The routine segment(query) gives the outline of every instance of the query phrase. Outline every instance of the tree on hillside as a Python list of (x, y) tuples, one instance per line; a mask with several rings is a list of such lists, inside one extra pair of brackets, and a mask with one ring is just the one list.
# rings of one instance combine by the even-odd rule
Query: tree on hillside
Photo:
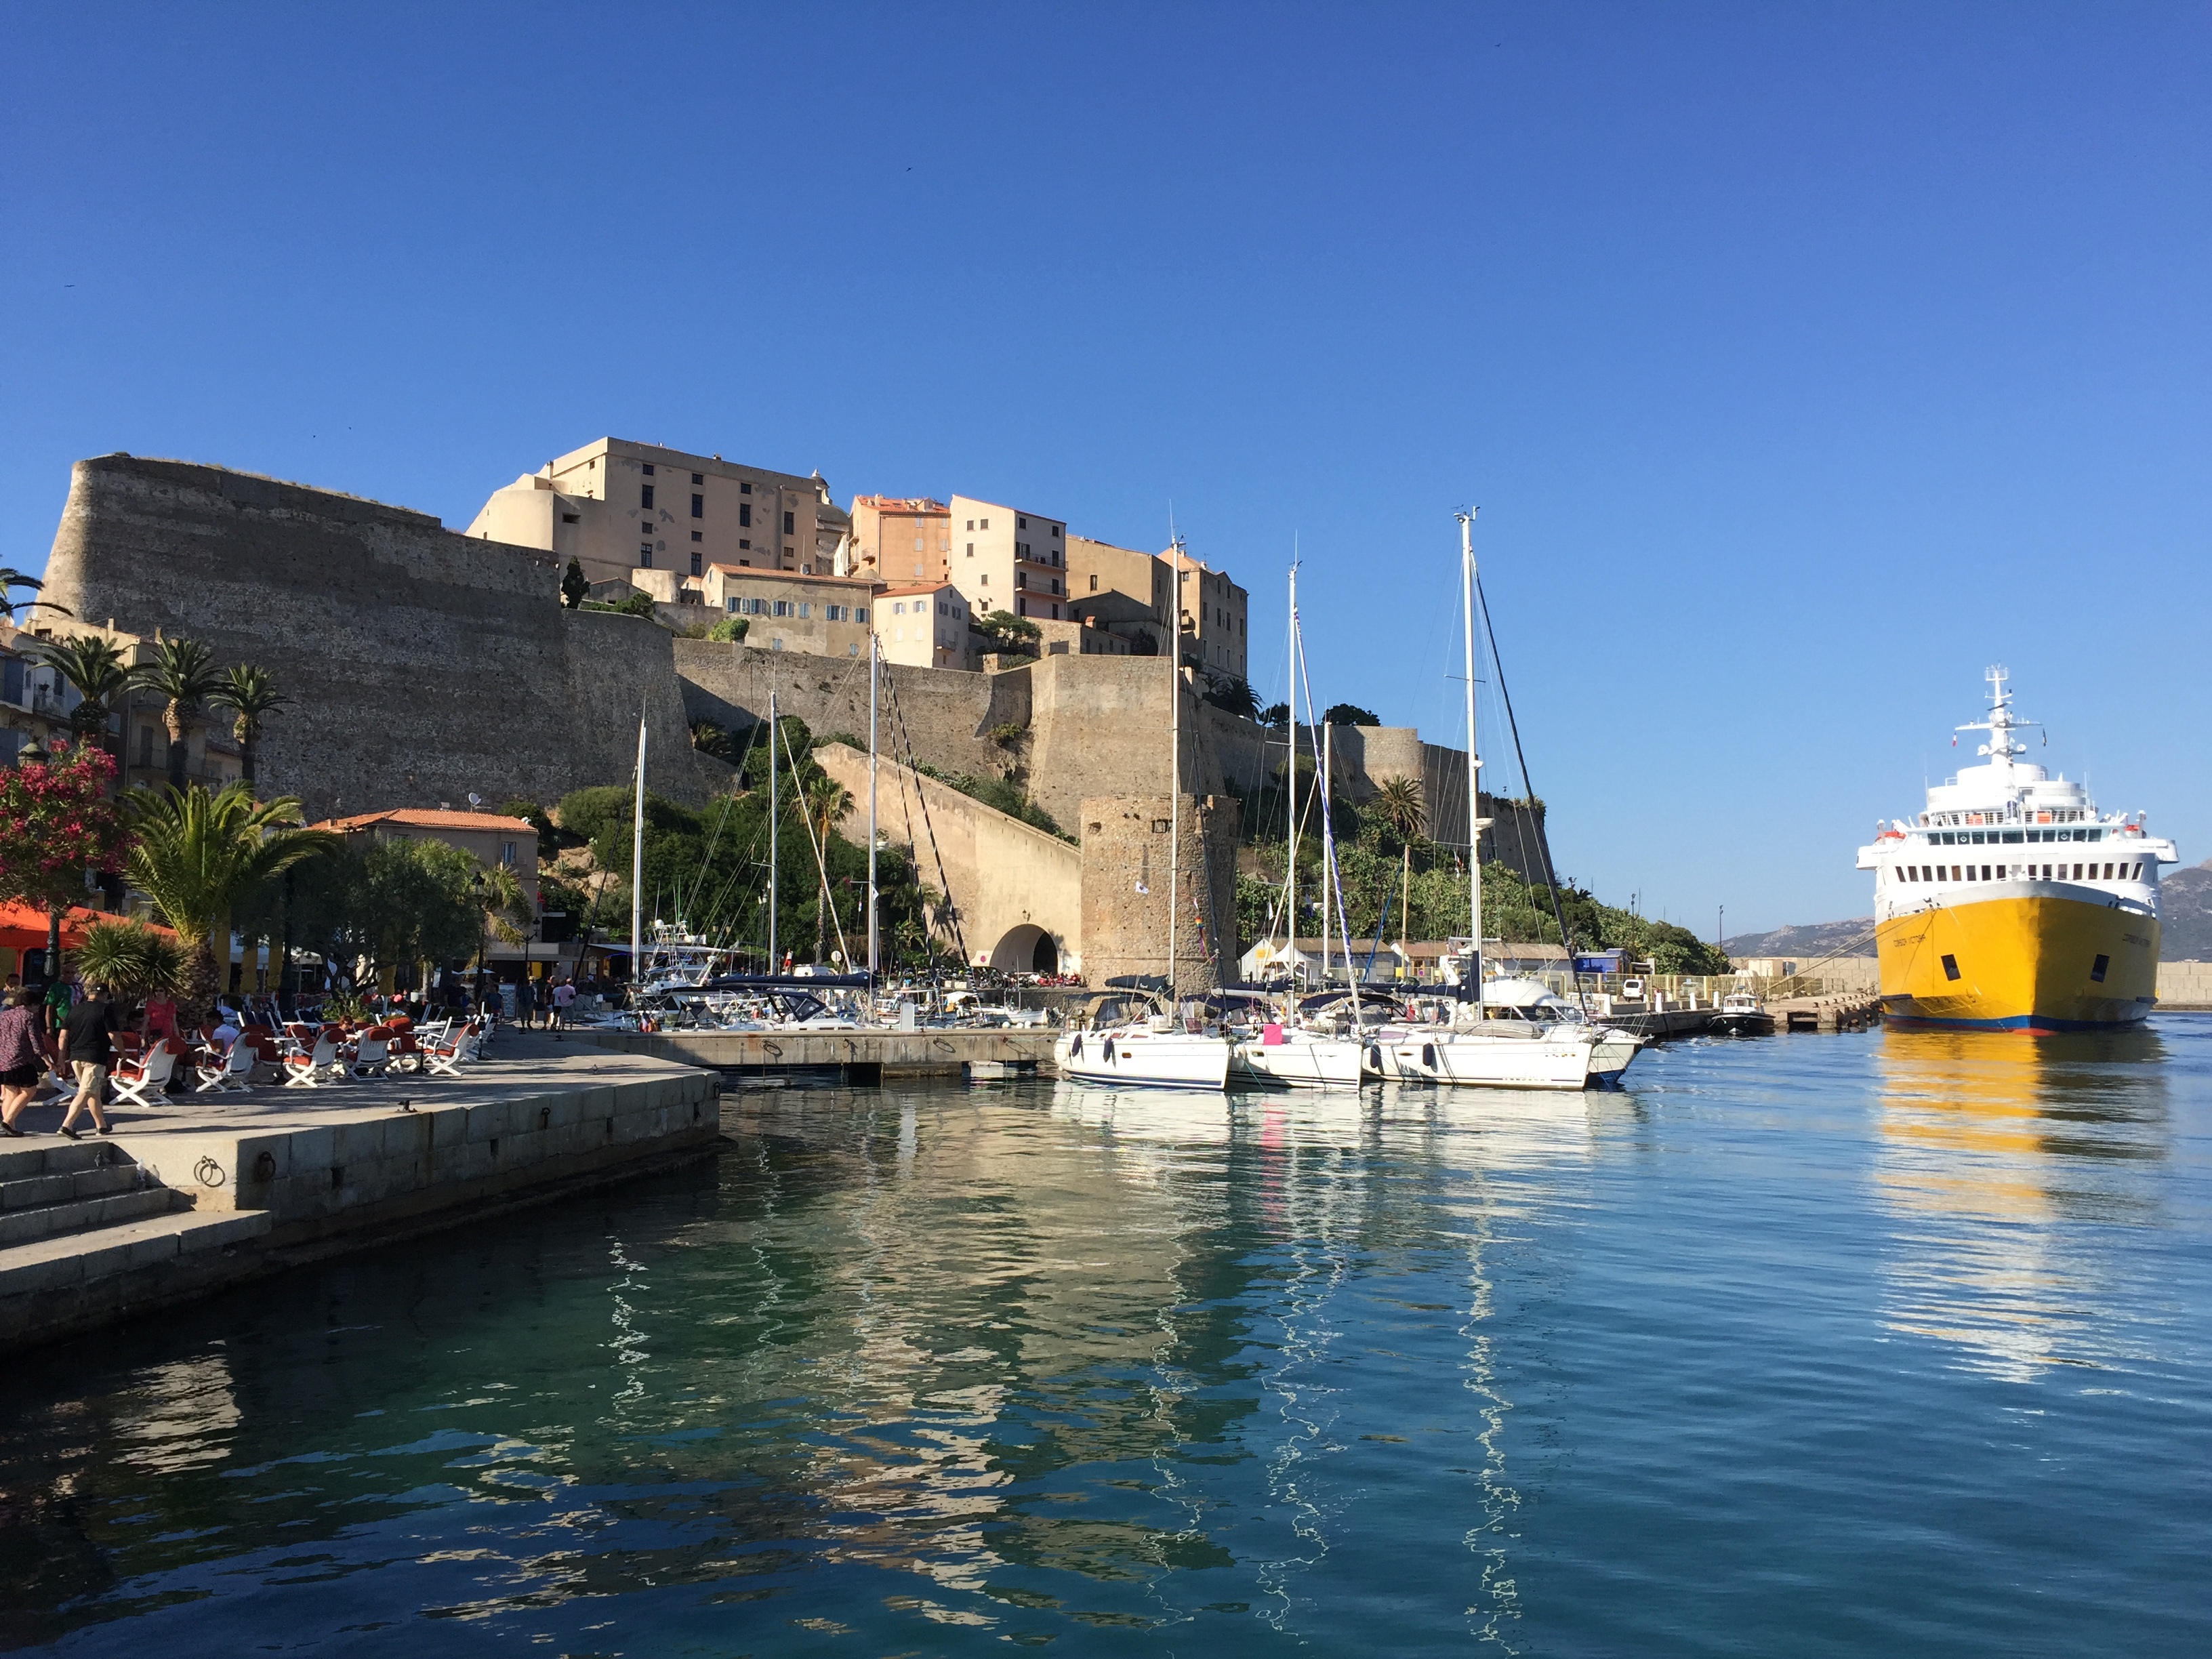
[[(804, 812), (817, 843), (826, 850), (832, 839), (836, 826), (850, 813), (855, 802), (851, 792), (824, 774), (808, 778), (805, 787)], [(822, 877), (820, 902), (817, 911), (815, 960), (818, 963), (826, 959), (825, 921), (834, 902), (824, 872), (817, 872)]]
[(34, 661), (52, 669), (65, 685), (76, 692), (81, 701), (69, 714), (70, 726), (80, 744), (90, 743), (104, 732), (110, 718), (120, 707), (132, 684), (132, 672), (113, 643), (100, 635), (85, 635), (62, 639), (36, 641), (25, 648)]
[(1322, 714), (1322, 724), (1328, 726), (1378, 727), (1382, 725), (1379, 717), (1367, 709), (1346, 702), (1330, 706)]
[(578, 559), (573, 556), (568, 562), (560, 585), (562, 600), (565, 609), (577, 610), (589, 595), (590, 584)]
[(1396, 834), (1401, 843), (1401, 887), (1400, 916), (1401, 937), (1408, 939), (1407, 913), (1410, 907), (1411, 854), (1413, 841), (1423, 833), (1426, 812), (1419, 781), (1409, 776), (1400, 775), (1388, 778), (1376, 788), (1369, 809)]
[(242, 781), (251, 787), (257, 782), (258, 747), (265, 716), (290, 700), (278, 691), (274, 677), (267, 670), (249, 664), (230, 667), (212, 698), (218, 706), (228, 708), (234, 714), (233, 734), (240, 745)]
[(173, 790), (185, 787), (188, 732), (207, 702), (221, 694), (227, 684), (226, 677), (216, 665), (211, 649), (202, 642), (184, 637), (158, 641), (153, 659), (132, 670), (131, 684), (164, 700), (163, 720), (168, 736), (168, 781)]
[(1240, 678), (1228, 675), (1207, 674), (1202, 698), (1205, 702), (1234, 714), (1256, 720), (1261, 713), (1258, 699), (1249, 683)]
[(1000, 609), (970, 622), (971, 629), (984, 637), (988, 650), (1002, 653), (1034, 652), (1042, 636), (1037, 623)]
[(179, 790), (128, 792), (126, 809), (134, 841), (123, 866), (131, 884), (145, 893), (190, 953), (191, 971), (179, 1013), (184, 1023), (195, 1024), (209, 1012), (221, 985), (212, 941), (228, 937), (228, 920), (264, 883), (293, 866), (338, 849), (343, 839), (331, 832), (299, 827), (301, 803), (289, 796), (259, 804), (242, 781), (212, 794), (198, 783)]
[(1291, 711), (1287, 702), (1278, 702), (1267, 708), (1258, 718), (1262, 725), (1271, 727), (1285, 727), (1289, 726)]
[(45, 971), (50, 979), (59, 974), (59, 921), (70, 904), (83, 902), (86, 872), (115, 872), (122, 868), (127, 839), (120, 806), (106, 794), (116, 771), (114, 761), (100, 750), (82, 746), (69, 757), (0, 769), (0, 899), (18, 901), (46, 911), (48, 922)]

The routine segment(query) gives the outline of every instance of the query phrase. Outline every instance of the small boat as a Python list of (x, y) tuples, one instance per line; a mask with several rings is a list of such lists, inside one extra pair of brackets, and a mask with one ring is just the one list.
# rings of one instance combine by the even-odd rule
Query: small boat
[(1390, 1077), (1458, 1086), (1549, 1089), (1580, 1089), (1615, 1085), (1644, 1043), (1637, 1035), (1589, 1021), (1582, 1011), (1530, 979), (1500, 978), (1486, 982), (1480, 1004), (1467, 1004), (1449, 1026), (1385, 1028), (1378, 1034), (1370, 1055), (1374, 1068)]
[(1771, 1030), (1774, 1018), (1764, 1010), (1755, 994), (1742, 990), (1724, 994), (1711, 1028), (1725, 1035), (1755, 1035)]

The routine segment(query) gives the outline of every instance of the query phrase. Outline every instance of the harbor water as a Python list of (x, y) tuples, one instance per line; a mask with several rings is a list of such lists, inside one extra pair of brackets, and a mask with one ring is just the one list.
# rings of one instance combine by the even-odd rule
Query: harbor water
[(0, 1382), (0, 1643), (76, 1654), (679, 1655), (1055, 1653), (2066, 1654), (2212, 1653), (2212, 1018), (2173, 1015), (2130, 1036), (2051, 1038), (1901, 1031), (1679, 1044), (1644, 1056), (1616, 1094), (1121, 1095), (1042, 1083), (860, 1091), (749, 1090), (726, 1097), (726, 1149), (679, 1172), (264, 1280), (108, 1336), (15, 1358)]

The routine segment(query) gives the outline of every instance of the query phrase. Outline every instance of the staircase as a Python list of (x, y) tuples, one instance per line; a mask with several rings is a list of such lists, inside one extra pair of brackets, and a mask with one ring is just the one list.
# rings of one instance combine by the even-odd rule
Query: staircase
[(270, 1218), (260, 1211), (194, 1212), (191, 1198), (159, 1183), (128, 1156), (126, 1144), (88, 1135), (80, 1142), (50, 1137), (0, 1141), (0, 1345), (31, 1330), (52, 1325), (55, 1292), (88, 1302), (137, 1303), (151, 1285), (125, 1283), (149, 1270), (157, 1278), (164, 1264), (204, 1265), (202, 1255), (268, 1231)]

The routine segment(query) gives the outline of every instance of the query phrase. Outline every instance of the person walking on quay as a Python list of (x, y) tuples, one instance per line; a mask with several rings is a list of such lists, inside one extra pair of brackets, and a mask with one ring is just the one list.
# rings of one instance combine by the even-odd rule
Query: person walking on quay
[(50, 1040), (58, 1038), (73, 1001), (70, 983), (57, 972), (51, 976), (45, 988), (44, 998), (45, 1030)]
[(552, 978), (550, 972), (534, 981), (534, 997), (538, 1019), (544, 1028), (550, 1030), (554, 1024), (554, 1003)]
[(104, 986), (88, 986), (86, 999), (70, 1010), (63, 1027), (63, 1054), (73, 1068), (78, 1087), (58, 1131), (66, 1139), (79, 1139), (73, 1125), (81, 1109), (88, 1109), (96, 1131), (103, 1135), (112, 1132), (101, 1105), (111, 1058), (114, 1017)]
[(46, 1052), (40, 1009), (33, 1006), (33, 997), (18, 985), (10, 986), (0, 1007), (0, 1133), (20, 1139), (26, 1133), (16, 1126), (16, 1120), (33, 1095), (45, 1072)]
[(550, 1023), (551, 1029), (557, 1030), (564, 1028), (568, 1010), (575, 995), (575, 988), (569, 979), (564, 978), (551, 988)]

